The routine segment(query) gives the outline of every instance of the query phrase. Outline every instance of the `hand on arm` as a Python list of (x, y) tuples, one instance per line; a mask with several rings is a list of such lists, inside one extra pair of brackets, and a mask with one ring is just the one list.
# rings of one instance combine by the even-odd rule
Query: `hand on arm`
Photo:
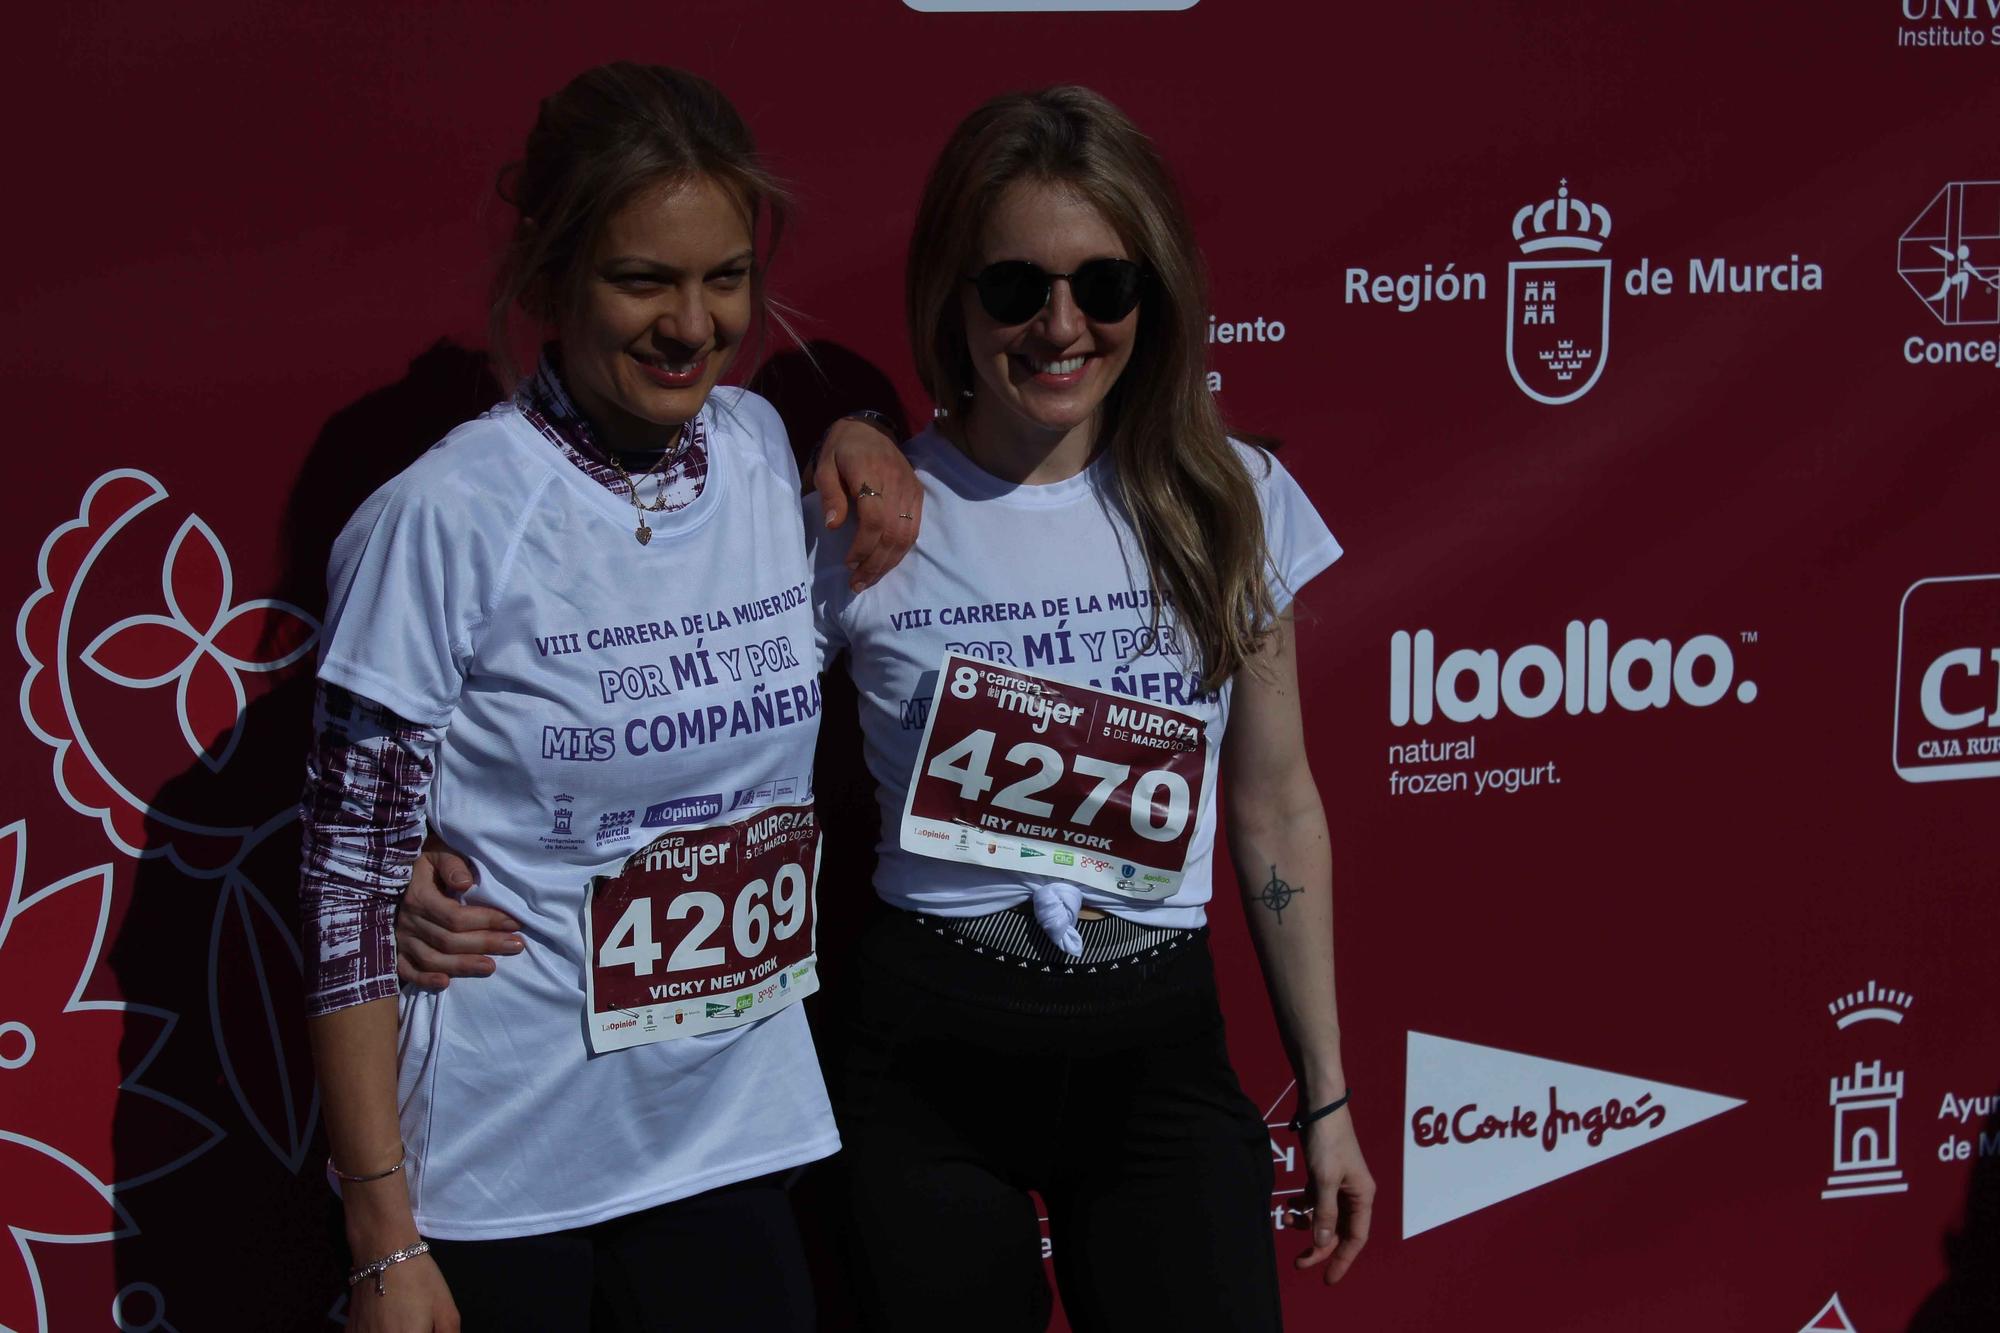
[(514, 955), (526, 948), (520, 925), (499, 909), (465, 904), (461, 897), (475, 885), (476, 877), (471, 865), (435, 835), (428, 836), (412, 869), (411, 880), (398, 909), (396, 937), (398, 978), (432, 991), (445, 989), (453, 978), (490, 976), (496, 967), (492, 954)]
[(856, 593), (873, 584), (897, 564), (916, 542), (923, 511), (923, 488), (898, 445), (881, 426), (854, 418), (842, 418), (830, 428), (820, 447), (812, 482), (821, 500), (828, 530), (838, 527), (849, 518), (850, 502), (857, 527), (846, 562), (851, 576), (850, 586)]
[[(1302, 728), (1291, 615), (1287, 611), (1255, 660), (1236, 673), (1230, 724), (1224, 738), (1223, 787), (1228, 839), (1252, 933), (1298, 1086), (1301, 1111), (1315, 1110), (1345, 1095), (1348, 1085), (1341, 1058), (1335, 997), (1330, 843), (1325, 816), (1307, 761)], [(1304, 1201), (1314, 1207), (1313, 1244), (1294, 1261), (1302, 1269), (1325, 1263), (1325, 1281), (1338, 1282), (1367, 1242), (1375, 1187), (1355, 1137), (1351, 1111), (1345, 1107), (1300, 1131), (1310, 1184)]]

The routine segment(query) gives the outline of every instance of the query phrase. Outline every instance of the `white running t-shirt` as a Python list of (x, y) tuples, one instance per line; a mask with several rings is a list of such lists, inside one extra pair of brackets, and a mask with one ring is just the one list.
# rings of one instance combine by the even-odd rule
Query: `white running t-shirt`
[[(852, 530), (826, 533), (808, 501), (808, 537), (815, 542), (815, 605), (825, 661), (845, 650), (859, 696), (866, 760), (877, 785), (882, 827), (875, 887), (892, 906), (948, 917), (979, 917), (1033, 898), (1037, 917), (1059, 945), (1081, 905), (1162, 927), (1201, 926), (1212, 891), (1216, 777), (1232, 687), (1206, 696), (1165, 611), (1158, 640), (1149, 633), (1154, 610), (1142, 552), (1115, 495), (1111, 459), (1103, 454), (1075, 477), (1048, 485), (1018, 485), (986, 473), (933, 428), (912, 439), (906, 450), (926, 493), (922, 529), (914, 549), (879, 582), (857, 595), (849, 591), (844, 561)], [(1060, 879), (923, 856), (904, 850), (898, 833), (941, 662), (948, 651), (1149, 700), (1192, 714), (1206, 725), (1209, 743), (1198, 816), (1178, 891), (1150, 904)], [(1305, 494), (1279, 461), (1263, 451), (1235, 444), (1260, 498), (1270, 559), (1267, 576), (1276, 606), (1283, 610), (1302, 586), (1338, 558), (1341, 549)]]
[(808, 802), (821, 703), (796, 467), (775, 410), (749, 392), (717, 388), (708, 407), (710, 469), (700, 498), (681, 510), (647, 515), (654, 537), (641, 546), (632, 502), (585, 475), (509, 404), (460, 427), (372, 497), (348, 524), (334, 550), (320, 677), (442, 732), (428, 814), (434, 829), (477, 867), (475, 899), (522, 922), (526, 951), (498, 959), (494, 976), (402, 996), (399, 1098), (417, 1226), (445, 1240), (509, 1237), (577, 1227), (830, 1155), (839, 1145), (804, 1014), (798, 1004), (744, 1027), (591, 1056), (586, 1043), (583, 915), (590, 878), (615, 872), (661, 828), (740, 819), (767, 805)]

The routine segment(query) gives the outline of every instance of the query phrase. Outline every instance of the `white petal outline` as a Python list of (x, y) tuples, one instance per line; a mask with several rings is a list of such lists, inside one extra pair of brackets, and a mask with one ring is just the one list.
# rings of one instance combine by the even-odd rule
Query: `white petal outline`
[[(233, 603), (233, 570), (226, 551), (209, 525), (197, 515), (190, 514), (171, 541), (162, 565), (162, 587), (166, 602), (171, 612), (192, 630), (205, 645), (219, 626)], [(195, 628), (192, 619), (179, 604), (173, 586), (173, 570), (180, 560), (184, 544), (191, 534), (197, 533), (203, 538), (221, 571), (221, 594), (216, 614), (205, 627)]]
[[(77, 710), (68, 674), (70, 628), (81, 589), (105, 550), (138, 516), (168, 498), (165, 486), (147, 472), (123, 467), (105, 473), (90, 485), (79, 504), (78, 515), (50, 531), (37, 555), (37, 590), (24, 602), (16, 620), (16, 646), (27, 666), (20, 689), (19, 708), (28, 731), (52, 749), (52, 783), (62, 801), (79, 814), (95, 818), (108, 842), (125, 855), (144, 860), (163, 857), (179, 871), (196, 880), (218, 879), (234, 871), (264, 840), (298, 818), (296, 804), (278, 810), (260, 824), (222, 827), (201, 824), (151, 807), (148, 801), (128, 788), (93, 749)], [(106, 486), (135, 480), (147, 491), (99, 531), (64, 587), (54, 650), (48, 663), (41, 661), (28, 641), (28, 626), (38, 604), (56, 592), (49, 559), (66, 534), (90, 527), (92, 506)], [(153, 847), (124, 837), (112, 808), (76, 795), (65, 775), (67, 753), (76, 746), (99, 780), (124, 805), (160, 827), (212, 839), (241, 839), (233, 855), (220, 865), (196, 864), (183, 855), (173, 838)], [(44, 668), (56, 673), (67, 736), (50, 733), (36, 719), (31, 702), (36, 681)]]
[[(141, 614), (127, 617), (106, 628), (82, 651), (81, 660), (100, 676), (121, 686), (133, 689), (151, 689), (185, 676), (190, 670), (193, 659), (204, 649), (203, 641), (184, 620), (155, 614)], [(174, 629), (187, 641), (188, 651), (172, 669), (148, 678), (129, 677), (99, 661), (99, 654), (108, 641), (125, 630), (143, 624), (156, 625)]]
[[(319, 622), (296, 605), (274, 598), (256, 598), (227, 609), (212, 633), (205, 642), (211, 655), (237, 671), (268, 672), (279, 670), (296, 662), (316, 645), (321, 631)], [(309, 632), (297, 647), (278, 658), (265, 662), (245, 661), (223, 651), (214, 642), (235, 619), (248, 612), (272, 610), (288, 613), (308, 627)]]
[(281, 1145), (255, 1111), (240, 1079), (223, 1033), (219, 993), (221, 944), (224, 924), (233, 905), (242, 916), (244, 937), (254, 945), (257, 939), (250, 913), (252, 903), (277, 929), (278, 937), (285, 942), (294, 966), (303, 970), (302, 956), (296, 938), (258, 888), (239, 871), (229, 872), (218, 899), (211, 927), (208, 966), (208, 1001), (212, 1040), (229, 1087), (243, 1115), (264, 1145), (295, 1175), (302, 1169), (317, 1123), (319, 1100), (318, 1082), (313, 1082), (303, 1122), (291, 1096), (290, 1073), (280, 1026), (265, 971), (262, 952), (253, 950), (252, 962), (281, 1089), (289, 1145)]
[(84, 1244), (119, 1240), (138, 1234), (140, 1229), (116, 1197), (112, 1189), (100, 1181), (83, 1165), (50, 1145), (0, 1128), (0, 1142), (11, 1142), (47, 1156), (75, 1174), (107, 1204), (118, 1222), (118, 1230), (76, 1235), (44, 1233), (11, 1226), (6, 1227), (21, 1257), (34, 1296), (37, 1324), (36, 1333), (48, 1333), (46, 1298), (30, 1242), (65, 1244)]
[(140, 1080), (161, 1052), (178, 1024), (179, 1014), (161, 1007), (121, 1000), (85, 1000), (84, 993), (96, 971), (108, 929), (113, 883), (113, 867), (109, 864), (82, 871), (24, 897), (25, 868), (27, 861), (27, 822), (20, 819), (0, 829), (0, 844), (12, 838), (16, 852), (6, 910), (0, 914), (0, 952), (4, 949), (14, 921), (57, 893), (95, 880), (99, 895), (96, 925), (91, 943), (62, 1012), (137, 1013), (161, 1022), (161, 1031), (151, 1046), (117, 1085), (120, 1093), (142, 1097), (176, 1112), (208, 1132), (203, 1140), (181, 1156), (142, 1174), (113, 1182), (121, 1190), (151, 1182), (185, 1166), (221, 1141), (226, 1132), (209, 1118), (175, 1098), (141, 1085)]
[(178, 680), (175, 697), (177, 718), (182, 736), (199, 761), (212, 773), (219, 772), (232, 758), (241, 735), (241, 721), (246, 704), (246, 698), (239, 675), (214, 652), (204, 649), (203, 655), (215, 660), (230, 685), (234, 701), (234, 713), (228, 730), (219, 749), (211, 754), (196, 732), (188, 711), (188, 692), (194, 673), (193, 663), (198, 659), (191, 656), (189, 667)]

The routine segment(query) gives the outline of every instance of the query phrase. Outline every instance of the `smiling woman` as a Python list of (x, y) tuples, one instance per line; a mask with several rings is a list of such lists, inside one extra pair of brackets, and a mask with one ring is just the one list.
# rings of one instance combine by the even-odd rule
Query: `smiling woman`
[(663, 447), (664, 434), (695, 415), (735, 356), (751, 325), (756, 305), (749, 280), (756, 261), (750, 231), (753, 211), (723, 186), (705, 176), (688, 182), (672, 181), (650, 187), (611, 217), (586, 272), (586, 287), (557, 321), (572, 395), (615, 449), (631, 452)]
[[(810, 1328), (813, 1301), (780, 1173), (833, 1152), (838, 1140), (799, 1000), (817, 984), (808, 916), (818, 834), (810, 797), (791, 776), (811, 772), (820, 708), (797, 468), (776, 410), (751, 392), (720, 384), (766, 312), (762, 279), (783, 208), (741, 120), (715, 87), (680, 70), (617, 64), (586, 72), (544, 102), (522, 163), (502, 179), (520, 214), (493, 293), (493, 351), (514, 397), (457, 429), (367, 501), (335, 543), (303, 820), (302, 922), (332, 1171), (342, 1181), (356, 1333), (660, 1328)], [(519, 932), (488, 986), (397, 999), (393, 912), (428, 824), (483, 867), (482, 901)], [(912, 518), (918, 502), (909, 467), (887, 436), (857, 424), (825, 449), (856, 495), (885, 497), (861, 519)], [(772, 793), (720, 819), (721, 797), (681, 799), (675, 833), (705, 869), (656, 888), (634, 832), (635, 791)], [(618, 967), (651, 973), (674, 922), (696, 914), (732, 945), (675, 949), (699, 968), (672, 993), (704, 998), (701, 1010), (645, 1008), (648, 987)], [(521, 379), (510, 356), (517, 310), (546, 341), (533, 374)], [(668, 692), (676, 712), (632, 719), (632, 700)], [(775, 974), (783, 985), (746, 990), (741, 979)], [(755, 889), (729, 876), (756, 863)]]

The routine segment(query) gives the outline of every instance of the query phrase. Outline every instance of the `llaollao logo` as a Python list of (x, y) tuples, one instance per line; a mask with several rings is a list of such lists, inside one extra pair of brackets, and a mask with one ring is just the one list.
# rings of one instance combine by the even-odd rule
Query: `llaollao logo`
[(1538, 718), (1560, 709), (1571, 715), (1604, 713), (1612, 707), (1633, 713), (1666, 708), (1676, 702), (1701, 709), (1731, 697), (1746, 705), (1758, 697), (1756, 682), (1737, 678), (1736, 654), (1727, 640), (1712, 634), (1697, 634), (1678, 644), (1667, 638), (1630, 638), (1613, 647), (1607, 620), (1568, 621), (1560, 648), (1534, 642), (1511, 650), (1503, 657), (1499, 648), (1458, 647), (1441, 653), (1433, 630), (1395, 631), (1390, 644), (1390, 720), (1394, 726), (1427, 725), (1439, 716), (1456, 724), (1493, 719), (1502, 711), (1521, 718)]

